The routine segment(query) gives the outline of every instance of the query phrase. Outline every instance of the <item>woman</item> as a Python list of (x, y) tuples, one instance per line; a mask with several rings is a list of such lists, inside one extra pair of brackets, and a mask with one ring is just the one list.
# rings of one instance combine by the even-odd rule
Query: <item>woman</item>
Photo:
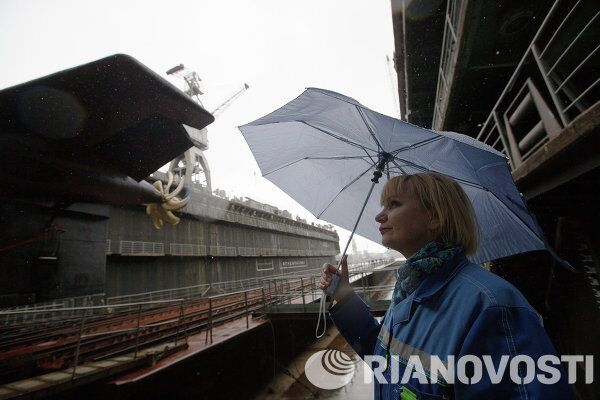
[[(397, 250), (407, 257), (406, 263), (399, 269), (390, 307), (381, 323), (372, 316), (367, 305), (356, 295), (349, 284), (345, 257), (339, 271), (331, 264), (324, 265), (321, 283), (322, 290), (328, 288), (334, 274), (340, 274), (341, 282), (332, 297), (336, 302), (329, 312), (339, 331), (361, 357), (375, 355), (373, 365), (376, 399), (570, 399), (574, 396), (561, 366), (557, 364), (551, 384), (541, 383), (545, 379), (519, 380), (528, 370), (529, 365), (514, 363), (519, 375), (512, 380), (508, 363), (501, 376), (491, 376), (486, 370), (485, 354), (491, 360), (494, 371), (501, 371), (503, 356), (509, 364), (515, 356), (526, 355), (536, 362), (541, 355), (557, 355), (542, 326), (539, 316), (519, 291), (506, 281), (467, 260), (466, 256), (477, 250), (477, 226), (470, 201), (460, 186), (450, 178), (433, 172), (395, 177), (386, 183), (381, 196), (382, 210), (376, 217), (384, 246)], [(473, 375), (476, 362), (463, 364), (467, 368), (459, 368), (459, 360), (466, 355), (478, 357), (484, 370), (480, 379)], [(454, 382), (449, 375), (435, 374), (439, 367), (452, 368), (456, 371)], [(474, 378), (461, 383), (459, 370)], [(535, 375), (542, 372), (537, 368)]]

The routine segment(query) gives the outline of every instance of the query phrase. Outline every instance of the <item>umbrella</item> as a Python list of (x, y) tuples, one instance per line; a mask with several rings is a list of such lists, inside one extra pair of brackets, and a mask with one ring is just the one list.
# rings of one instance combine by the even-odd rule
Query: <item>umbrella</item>
[(480, 231), (478, 252), (470, 256), (471, 261), (479, 263), (533, 250), (548, 250), (556, 259), (560, 260), (548, 245), (540, 228), (514, 184), (505, 155), (471, 137), (451, 132), (439, 132), (418, 127), (403, 121), (372, 111), (351, 98), (335, 92), (316, 88), (308, 88), (300, 96), (266, 116), (239, 127), (264, 176), (288, 194), (318, 218), (350, 230), (368, 239), (379, 242), (380, 236), (374, 218), (381, 209), (379, 199), (383, 184), (375, 184), (397, 175), (431, 171), (446, 175), (460, 183), (473, 204)]

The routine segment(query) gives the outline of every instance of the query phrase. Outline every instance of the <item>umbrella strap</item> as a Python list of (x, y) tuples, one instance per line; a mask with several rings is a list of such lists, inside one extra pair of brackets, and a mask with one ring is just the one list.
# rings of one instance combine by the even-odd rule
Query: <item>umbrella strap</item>
[[(326, 298), (327, 296), (324, 292), (320, 300), (318, 322), (315, 331), (315, 335), (317, 339), (321, 338), (326, 333), (327, 327), (326, 304)], [(322, 319), (323, 321), (323, 330), (319, 335), (319, 327)]]
[[(317, 339), (322, 337), (325, 333), (327, 328), (326, 301), (327, 294), (324, 292), (320, 299), (318, 321), (315, 333)], [(348, 249), (354, 234), (360, 221), (369, 199), (373, 191), (375, 184), (378, 183), (377, 179), (382, 175), (379, 175), (374, 178), (358, 217), (356, 222), (352, 230), (338, 265), (338, 271), (342, 261)], [(322, 319), (324, 325), (323, 330), (321, 334), (319, 334), (319, 327)], [(338, 275), (337, 279), (340, 279)]]

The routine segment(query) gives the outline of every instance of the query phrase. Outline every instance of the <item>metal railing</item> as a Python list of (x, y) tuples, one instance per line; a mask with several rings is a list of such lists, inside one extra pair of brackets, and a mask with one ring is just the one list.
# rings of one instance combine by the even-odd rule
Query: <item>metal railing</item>
[(263, 251), (262, 250), (264, 249), (249, 247), (238, 247), (238, 254), (241, 256), (258, 256), (262, 255)]
[(169, 250), (171, 255), (180, 256), (206, 256), (207, 254), (206, 246), (201, 244), (195, 244), (173, 243), (169, 243)]
[(212, 219), (219, 220), (261, 228), (285, 232), (303, 236), (310, 236), (331, 241), (335, 239), (330, 235), (320, 232), (298, 227), (275, 221), (268, 221), (264, 219), (247, 215), (216, 207), (211, 205), (199, 203), (195, 208), (191, 209), (192, 212), (197, 213)]
[[(200, 215), (212, 219), (221, 220), (239, 223), (257, 227), (265, 227), (269, 229), (277, 230), (309, 237), (316, 237), (331, 241), (337, 241), (335, 231), (327, 227), (311, 225), (306, 223), (301, 227), (290, 225), (296, 222), (288, 216), (277, 214), (273, 214), (271, 210), (262, 209), (261, 211), (267, 213), (267, 218), (256, 217), (239, 212), (233, 211), (223, 207), (215, 206), (214, 196), (208, 194), (204, 188), (198, 188), (193, 185), (189, 188), (194, 191), (197, 195), (187, 208), (188, 212), (196, 215)], [(156, 172), (152, 175), (166, 183), (166, 174), (159, 172)], [(232, 202), (226, 198), (222, 198), (218, 203), (226, 207), (226, 202)], [(289, 223), (269, 219), (270, 217), (279, 218), (285, 218)], [(235, 201), (244, 207), (244, 202)]]
[[(168, 243), (168, 253), (164, 251), (165, 244), (160, 242), (119, 241), (119, 251), (121, 255), (132, 256), (163, 256), (167, 254), (175, 256), (217, 256), (232, 257), (239, 256), (250, 257), (273, 256), (296, 256), (294, 257), (332, 256), (337, 254), (337, 249), (315, 249), (311, 250), (297, 249), (273, 248), (265, 248), (238, 246), (222, 246), (218, 245), (208, 246), (204, 244), (178, 243)], [(109, 241), (107, 244), (107, 254), (113, 254), (108, 252)]]
[[(72, 361), (71, 379), (75, 378), (77, 369), (80, 359), (80, 350), (87, 339), (97, 343), (99, 338), (104, 340), (111, 337), (126, 335), (134, 336), (130, 339), (131, 344), (128, 349), (134, 351), (133, 360), (137, 359), (138, 349), (146, 343), (140, 332), (151, 326), (141, 324), (142, 315), (147, 309), (165, 305), (182, 304), (182, 298), (173, 300), (135, 303), (119, 305), (66, 308), (61, 310), (45, 311), (52, 315), (43, 322), (55, 322), (54, 330), (62, 329), (62, 334), (64, 345), (73, 350)], [(136, 311), (136, 326), (125, 328), (110, 328), (104, 331), (91, 333), (93, 330), (85, 334), (92, 324), (96, 330), (98, 318), (113, 314), (117, 310), (124, 310), (131, 311), (132, 309)], [(0, 311), (0, 318), (5, 319), (23, 320), (22, 316), (40, 312), (36, 310), (29, 310), (25, 311)], [(17, 326), (17, 333), (12, 335), (3, 332), (3, 345), (11, 341), (23, 344), (22, 334), (23, 326)], [(34, 326), (24, 333), (33, 334), (38, 330), (47, 330), (46, 334), (50, 336), (53, 332), (48, 330), (46, 326)], [(62, 348), (61, 352), (63, 359), (69, 358), (67, 349)], [(181, 312), (176, 322), (178, 332), (183, 316)], [(10, 328), (11, 324), (4, 324), (5, 332)], [(136, 339), (133, 345), (133, 337)], [(76, 333), (76, 337), (72, 337)]]
[(222, 256), (233, 257), (237, 256), (237, 247), (233, 246), (209, 246), (208, 250), (208, 254), (212, 256)]
[[(35, 324), (23, 324), (24, 316), (37, 314), (39, 310), (0, 311), (0, 319), (4, 321), (2, 335), (4, 349), (12, 346), (31, 347), (27, 354), (27, 362), (36, 363), (56, 354), (71, 374), (71, 379), (76, 379), (78, 366), (87, 360), (96, 360), (124, 354), (131, 356), (131, 360), (136, 360), (142, 349), (151, 345), (171, 341), (177, 346), (180, 340), (187, 344), (188, 335), (206, 332), (205, 344), (213, 343), (213, 330), (218, 325), (235, 319), (246, 318), (246, 329), (250, 328), (251, 314), (275, 302), (288, 303), (315, 301), (320, 295), (317, 275), (309, 277), (299, 276), (282, 277), (261, 282), (261, 286), (197, 299), (178, 298), (167, 300), (141, 301), (119, 304), (83, 307), (70, 307), (57, 310), (44, 310), (46, 319)], [(37, 348), (36, 342), (53, 343), (51, 348)], [(61, 341), (52, 341), (53, 336), (61, 337)], [(1, 362), (12, 362), (7, 358)], [(222, 287), (226, 287), (225, 282), (221, 282)], [(6, 323), (10, 320), (19, 322)]]
[[(24, 316), (37, 314), (40, 310), (0, 311), (0, 320), (3, 320), (2, 345), (6, 348), (17, 346), (28, 348), (25, 359), (18, 355), (12, 356), (26, 364), (36, 365), (45, 360), (58, 358), (71, 376), (71, 380), (76, 379), (78, 366), (89, 360), (99, 360), (119, 355), (128, 355), (129, 362), (153, 353), (141, 350), (160, 343), (172, 343), (173, 347), (186, 346), (189, 335), (205, 334), (205, 345), (213, 343), (214, 329), (217, 325), (243, 317), (249, 330), (251, 314), (258, 311), (260, 315), (267, 311), (267, 307), (273, 304), (304, 304), (315, 301), (323, 294), (318, 287), (319, 268), (311, 275), (281, 276), (260, 280), (260, 286), (202, 298), (178, 298), (84, 307), (70, 307), (61, 309), (43, 310), (46, 319), (37, 323), (23, 324)], [(374, 268), (385, 261), (374, 263), (364, 263), (350, 266), (351, 281), (362, 281), (360, 287), (355, 288), (365, 299), (371, 293), (393, 290), (393, 285), (368, 286), (367, 272), (357, 271), (367, 264)], [(230, 289), (241, 282), (220, 282), (222, 289)], [(144, 294), (159, 297), (167, 293), (174, 294), (175, 290)], [(177, 288), (177, 293), (183, 293), (199, 287)], [(51, 343), (52, 347), (37, 347), (38, 342)], [(52, 337), (60, 337), (61, 341), (54, 341)], [(3, 359), (4, 363), (10, 363), (12, 359)]]
[(164, 244), (160, 242), (154, 242), (132, 241), (121, 240), (119, 244), (119, 252), (121, 255), (136, 256), (164, 256)]
[[(28, 320), (25, 316), (38, 313), (38, 310), (0, 311), (0, 320), (20, 321), (16, 323), (2, 323), (2, 350), (10, 349), (14, 346), (30, 347), (25, 360), (18, 354), (0, 360), (1, 365), (17, 360), (17, 364), (28, 363), (36, 364), (56, 355), (66, 367), (70, 368), (71, 380), (76, 378), (78, 365), (83, 361), (104, 359), (116, 355), (127, 354), (131, 356), (131, 361), (136, 360), (142, 348), (159, 343), (172, 342), (176, 348), (181, 340), (186, 344), (189, 336), (206, 330), (206, 344), (213, 343), (213, 330), (215, 326), (239, 318), (246, 318), (246, 329), (250, 328), (250, 314), (276, 299), (267, 298), (263, 287), (193, 300), (177, 299), (83, 307), (66, 308), (59, 310), (46, 310), (46, 319), (36, 324), (23, 324), (22, 320)], [(51, 347), (45, 346), (39, 347), (35, 344), (40, 342), (50, 343)], [(52, 337), (61, 337), (60, 341), (54, 341)]]
[[(315, 312), (319, 304), (315, 303), (324, 294), (318, 287), (318, 280), (314, 277), (300, 277), (293, 280), (283, 279), (275, 279), (267, 283), (265, 290), (275, 301), (268, 303), (267, 310), (269, 313), (275, 310), (286, 311), (285, 305), (302, 304), (304, 312), (311, 310)], [(375, 295), (390, 294), (393, 290), (395, 285), (378, 285), (372, 286), (368, 285), (365, 274), (360, 273), (350, 273), (350, 277), (351, 283), (358, 282), (358, 285), (353, 285), (356, 293), (360, 295), (363, 299), (367, 300)]]
[[(75, 309), (77, 305), (84, 306), (92, 305), (110, 307), (110, 306), (146, 302), (169, 301), (176, 299), (194, 300), (216, 294), (228, 294), (242, 290), (250, 290), (264, 287), (267, 282), (282, 279), (292, 280), (302, 278), (309, 279), (319, 276), (321, 272), (321, 267), (311, 269), (236, 280), (214, 282), (169, 289), (107, 297), (100, 295), (72, 298), (33, 305), (9, 308), (0, 311), (0, 323), (7, 324), (42, 321), (47, 319), (54, 315), (62, 318), (73, 317), (71, 310)], [(384, 259), (367, 262), (349, 264), (349, 272), (354, 275), (362, 273), (368, 273), (389, 264), (394, 260)], [(21, 320), (15, 319), (17, 314)], [(130, 311), (125, 309), (121, 311)]]
[[(116, 304), (127, 302), (158, 300), (163, 300), (177, 298), (183, 298), (187, 299), (206, 296), (207, 294), (214, 293), (226, 294), (237, 291), (256, 288), (264, 286), (265, 282), (280, 279), (292, 279), (302, 277), (306, 278), (318, 276), (321, 272), (321, 267), (312, 269), (287, 273), (283, 274), (276, 274), (237, 280), (223, 281), (206, 284), (202, 284), (185, 287), (148, 292), (126, 295), (110, 297), (106, 299), (106, 304)], [(389, 264), (390, 260), (380, 260), (374, 263), (367, 262), (363, 263), (349, 265), (349, 272), (368, 272)]]
[(508, 155), (513, 171), (535, 153), (546, 143), (555, 137), (576, 118), (600, 100), (600, 9), (600, 3), (592, 1), (578, 0), (557, 0), (548, 13), (476, 138)]
[(270, 275), (259, 277), (254, 277), (245, 279), (215, 282), (184, 287), (125, 295), (109, 297), (105, 300), (107, 304), (115, 304), (135, 302), (139, 301), (162, 300), (177, 298), (181, 298), (190, 299), (199, 297), (203, 297), (211, 293), (226, 294), (241, 290), (252, 289), (262, 287), (265, 281), (286, 277), (291, 278), (297, 276), (304, 275), (311, 271), (314, 276), (320, 273), (321, 268), (317, 268), (307, 271), (294, 272), (283, 274)]
[[(101, 304), (105, 301), (105, 293), (99, 294), (67, 298), (21, 306), (11, 307), (0, 310), (0, 312), (12, 312), (12, 314), (5, 314), (4, 318), (0, 318), (0, 323), (8, 324), (18, 322), (34, 322), (47, 319), (49, 315), (57, 311), (63, 311), (67, 309), (71, 309), (81, 307), (88, 307)], [(13, 316), (22, 313), (23, 318), (19, 321)], [(65, 316), (71, 315), (67, 313)]]

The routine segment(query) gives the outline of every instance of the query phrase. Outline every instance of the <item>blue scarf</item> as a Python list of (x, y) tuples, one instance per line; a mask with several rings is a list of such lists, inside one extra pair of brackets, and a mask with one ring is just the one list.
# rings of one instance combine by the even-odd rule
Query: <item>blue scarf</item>
[(399, 268), (396, 273), (397, 279), (392, 297), (394, 305), (398, 304), (416, 290), (426, 277), (460, 252), (464, 251), (462, 246), (451, 245), (434, 241), (427, 244), (422, 248), (407, 259), (403, 267)]

